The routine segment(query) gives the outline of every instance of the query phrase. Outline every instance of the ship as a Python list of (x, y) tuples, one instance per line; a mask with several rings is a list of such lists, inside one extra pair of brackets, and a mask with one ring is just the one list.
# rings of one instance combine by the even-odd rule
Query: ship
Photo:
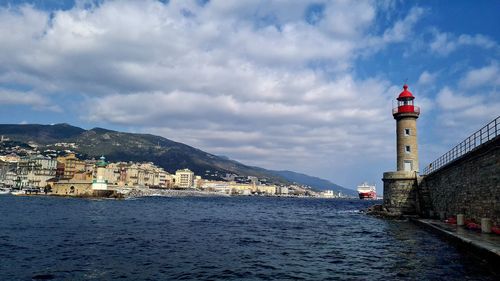
[(369, 184), (365, 182), (357, 187), (357, 189), (359, 196), (360, 199), (373, 199), (373, 200), (377, 199), (375, 185), (369, 185)]

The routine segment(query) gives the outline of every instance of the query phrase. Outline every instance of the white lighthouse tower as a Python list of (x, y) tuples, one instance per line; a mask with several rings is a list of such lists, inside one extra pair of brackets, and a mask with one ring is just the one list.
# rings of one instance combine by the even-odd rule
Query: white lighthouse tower
[(108, 190), (108, 187), (107, 182), (105, 179), (105, 170), (107, 166), (107, 163), (104, 156), (101, 156), (99, 160), (98, 160), (96, 164), (97, 170), (95, 178), (93, 180), (92, 186), (92, 190), (96, 193), (99, 191), (104, 191)]

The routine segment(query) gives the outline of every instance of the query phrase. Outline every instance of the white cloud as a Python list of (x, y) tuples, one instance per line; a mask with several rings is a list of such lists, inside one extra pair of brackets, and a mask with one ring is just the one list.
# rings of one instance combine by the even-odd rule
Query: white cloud
[[(392, 141), (393, 123), (390, 106), (390, 98), (398, 92), (386, 82), (373, 80), (367, 81), (357, 81), (350, 77), (344, 77), (337, 81), (330, 82), (318, 80), (298, 102), (289, 102), (285, 96), (280, 100), (263, 101), (239, 99), (233, 96), (217, 95), (189, 92), (158, 92), (122, 95), (114, 95), (92, 98), (88, 103), (94, 105), (89, 113), (93, 121), (104, 120), (125, 125), (143, 125), (142, 131), (157, 133), (192, 145), (216, 154), (227, 155), (247, 163), (280, 169), (298, 169), (310, 169), (309, 165), (304, 166), (300, 163), (318, 162), (323, 156), (332, 161), (339, 159), (352, 159), (353, 165), (357, 157), (374, 158), (385, 158), (392, 153)], [(301, 75), (291, 75), (283, 83), (293, 85), (292, 81), (298, 79)], [(341, 89), (337, 87), (349, 84), (348, 80), (351, 84)], [(288, 86), (292, 93), (297, 90)], [(319, 93), (319, 97), (314, 94), (308, 93)]]
[(450, 33), (443, 33), (436, 30), (434, 32), (434, 40), (430, 43), (430, 47), (431, 51), (437, 54), (445, 56), (456, 50), (458, 48), (462, 46), (474, 46), (486, 49), (498, 48), (497, 43), (492, 39), (488, 37), (481, 34), (477, 34), (473, 35), (463, 34), (457, 37)]
[[(247, 77), (252, 80), (254, 75), (264, 75), (268, 72), (280, 72), (284, 69), (295, 69), (306, 68), (312, 63), (321, 61), (327, 65), (329, 70), (344, 72), (350, 68), (353, 60), (357, 55), (372, 47), (367, 45), (376, 44), (378, 49), (387, 43), (399, 41), (410, 34), (412, 27), (422, 12), (421, 8), (412, 9), (405, 18), (397, 22), (377, 39), (365, 40), (367, 29), (373, 22), (376, 7), (369, 1), (348, 2), (344, 1), (332, 1), (325, 3), (324, 17), (318, 26), (313, 26), (304, 21), (304, 9), (315, 1), (305, 1), (300, 4), (278, 1), (263, 5), (250, 1), (220, 2), (212, 1), (201, 7), (190, 1), (172, 1), (167, 5), (154, 1), (128, 1), (108, 1), (93, 9), (75, 9), (54, 12), (53, 17), (26, 5), (19, 10), (1, 9), (0, 26), (0, 35), (7, 44), (0, 46), (0, 59), (6, 62), (0, 69), (1, 76), (20, 76), (16, 82), (32, 82), (38, 89), (51, 91), (66, 90), (88, 94), (103, 94), (118, 92), (173, 90), (180, 83), (189, 84), (192, 79), (187, 73), (197, 79), (205, 79), (205, 85)], [(255, 25), (262, 18), (269, 18), (270, 24)], [(182, 90), (199, 91), (202, 83), (197, 83), (195, 87)], [(189, 11), (193, 16), (187, 17), (180, 11)], [(18, 29), (12, 33), (11, 25)], [(348, 21), (339, 23), (340, 19)]]
[(485, 86), (491, 87), (500, 86), (500, 71), (498, 66), (495, 62), (489, 65), (481, 68), (471, 70), (466, 73), (464, 77), (460, 82), (461, 86), (469, 89), (474, 88)]
[(425, 9), (418, 7), (413, 7), (403, 18), (394, 22), (394, 24), (387, 28), (380, 34), (365, 34), (363, 40), (358, 41), (357, 43), (360, 48), (359, 53), (364, 56), (370, 56), (383, 49), (390, 44), (404, 42), (405, 40), (414, 36), (414, 28), (418, 21), (425, 15), (426, 11)]
[(449, 87), (444, 87), (438, 94), (436, 99), (439, 105), (442, 109), (449, 110), (455, 110), (473, 106), (479, 104), (484, 100), (480, 97), (476, 96), (466, 96), (454, 93)]
[(46, 110), (59, 112), (62, 110), (59, 106), (52, 104), (48, 98), (36, 93), (31, 92), (19, 91), (8, 89), (4, 89), (0, 88), (0, 106), (21, 105), (29, 106), (37, 110)]
[(420, 76), (417, 83), (421, 85), (429, 85), (434, 83), (436, 79), (437, 75), (437, 73), (431, 73), (427, 71), (423, 71)]
[[(438, 107), (436, 111), (437, 114), (436, 118), (437, 122), (435, 125), (438, 130), (437, 134), (440, 139), (440, 144), (447, 144), (450, 148), (498, 116), (500, 105), (500, 96), (495, 86), (491, 85), (483, 85), (482, 89), (469, 88), (469, 82), (459, 83), (457, 88), (445, 87), (437, 94), (436, 101)], [(479, 70), (473, 70), (464, 76), (469, 78), (469, 74)], [(463, 79), (460, 81), (468, 81)]]
[(325, 13), (325, 19), (320, 23), (320, 27), (329, 33), (333, 36), (352, 38), (359, 37), (374, 20), (376, 13), (375, 7), (370, 2), (366, 1), (348, 2), (350, 1), (333, 1), (326, 6)]
[(486, 36), (479, 34), (477, 34), (473, 36), (465, 34), (463, 34), (458, 37), (458, 44), (461, 45), (473, 45), (488, 49), (493, 48), (497, 46), (497, 43), (493, 40)]
[(406, 39), (412, 32), (413, 27), (424, 14), (425, 10), (419, 7), (413, 7), (410, 11), (406, 17), (402, 20), (396, 22), (393, 27), (387, 29), (384, 33), (383, 38), (385, 42), (401, 42)]
[(414, 8), (384, 29), (377, 25), (375, 19), (382, 11), (373, 1), (329, 1), (324, 3), (322, 14), (314, 25), (305, 20), (305, 11), (318, 1), (211, 1), (202, 7), (194, 1), (171, 1), (167, 4), (150, 0), (140, 1), (125, 0), (121, 1), (106, 1), (94, 7), (83, 9), (79, 4), (74, 9), (49, 13), (26, 6), (19, 8), (0, 8), (0, 37), (5, 44), (0, 44), (0, 83), (25, 85), (36, 93), (85, 96), (79, 114), (86, 120), (134, 127), (149, 132), (155, 132), (215, 153), (225, 154), (248, 163), (273, 168), (297, 169), (317, 175), (329, 175), (335, 171), (344, 182), (350, 181), (348, 169), (361, 169), (360, 164), (393, 157), (393, 122), (391, 113), (391, 99), (401, 91), (383, 77), (360, 79), (353, 74), (352, 67), (359, 56), (373, 53), (392, 43), (403, 42), (414, 33), (414, 26), (425, 13), (424, 8)]

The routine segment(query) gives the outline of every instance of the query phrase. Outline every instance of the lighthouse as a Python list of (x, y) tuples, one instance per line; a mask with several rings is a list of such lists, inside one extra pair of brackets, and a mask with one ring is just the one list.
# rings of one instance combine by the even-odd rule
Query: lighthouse
[(105, 179), (105, 172), (107, 164), (103, 155), (97, 162), (96, 164), (97, 170), (96, 175), (93, 181), (92, 185), (92, 189), (95, 191), (101, 191), (106, 190), (108, 189), (107, 182)]
[(392, 114), (396, 121), (397, 151), (397, 171), (405, 171), (409, 172), (414, 171), (418, 172), (419, 170), (417, 135), (417, 129), (416, 122), (420, 112), (420, 108), (413, 103), (415, 98), (412, 93), (408, 90), (408, 86), (405, 84), (402, 91), (397, 98), (398, 107), (394, 108)]
[(414, 104), (415, 96), (408, 90), (408, 86), (405, 84), (402, 91), (397, 98), (397, 107), (393, 108), (392, 114), (396, 122), (396, 133), (397, 143), (396, 147), (397, 163), (397, 171), (385, 172), (382, 179), (384, 183), (384, 199), (383, 206), (389, 215), (399, 216), (402, 215), (414, 215), (418, 212), (417, 195), (418, 185), (422, 178), (418, 175), (419, 168), (417, 138), (417, 128), (416, 123), (420, 113), (420, 108)]

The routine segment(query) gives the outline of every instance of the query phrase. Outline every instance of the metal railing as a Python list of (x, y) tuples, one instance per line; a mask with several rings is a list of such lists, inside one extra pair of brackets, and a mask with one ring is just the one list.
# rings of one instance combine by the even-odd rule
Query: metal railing
[(418, 106), (411, 105), (407, 105), (405, 106), (399, 106), (392, 109), (392, 113), (393, 115), (397, 113), (416, 113), (420, 114), (420, 107)]
[(443, 155), (425, 167), (423, 173), (425, 175), (429, 174), (439, 169), (454, 160), (468, 153), (476, 148), (481, 145), (493, 139), (499, 135), (500, 129), (500, 116), (499, 116), (493, 120), (489, 123), (474, 133)]

